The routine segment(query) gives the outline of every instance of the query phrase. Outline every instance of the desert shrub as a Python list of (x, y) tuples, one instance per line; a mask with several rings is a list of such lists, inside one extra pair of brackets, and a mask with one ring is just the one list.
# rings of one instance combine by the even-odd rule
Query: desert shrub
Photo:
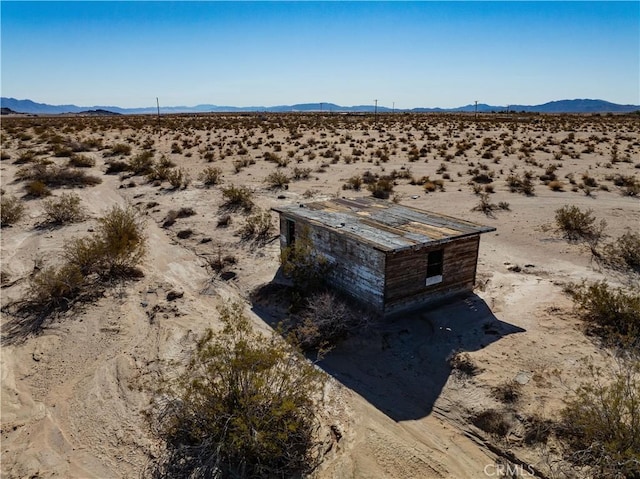
[(494, 217), (494, 211), (501, 208), (495, 204), (490, 202), (489, 197), (487, 193), (480, 193), (480, 199), (479, 204), (472, 208), (472, 211), (478, 211), (483, 213), (489, 217)]
[(149, 151), (144, 151), (133, 157), (129, 160), (127, 168), (129, 172), (130, 171), (135, 175), (147, 175), (151, 173), (155, 164), (153, 152)]
[(594, 477), (611, 478), (625, 477), (630, 478), (640, 477), (640, 403), (640, 362), (636, 360), (628, 359), (621, 362), (610, 383), (606, 384), (600, 380), (604, 372), (592, 366), (588, 368), (589, 381), (582, 384), (569, 400), (567, 406), (562, 412), (562, 420), (558, 435), (567, 448), (566, 457), (577, 465), (590, 467)]
[(294, 167), (292, 173), (292, 179), (297, 181), (298, 180), (308, 179), (311, 173), (311, 168), (308, 168)]
[(198, 179), (203, 182), (203, 184), (207, 186), (211, 186), (219, 184), (221, 181), (222, 176), (222, 172), (221, 168), (217, 167), (207, 167), (199, 174)]
[(29, 182), (25, 186), (25, 190), (28, 196), (35, 198), (40, 198), (52, 195), (51, 194), (51, 190), (42, 181), (38, 180), (34, 180)]
[(272, 228), (272, 219), (270, 211), (258, 211), (247, 218), (244, 224), (240, 230), (241, 235), (243, 239), (248, 239), (265, 240)]
[(22, 218), (24, 213), (24, 205), (22, 201), (12, 196), (6, 195), (2, 195), (0, 202), (0, 222), (1, 226), (6, 226), (14, 224)]
[(350, 189), (355, 191), (359, 191), (361, 187), (363, 182), (363, 181), (360, 175), (355, 175), (350, 178), (347, 181), (343, 186), (344, 190)]
[(176, 236), (180, 239), (186, 239), (192, 236), (193, 234), (193, 230), (191, 229), (186, 229), (178, 232)]
[(104, 278), (135, 276), (139, 275), (137, 267), (146, 253), (146, 239), (144, 235), (144, 223), (137, 211), (131, 205), (123, 207), (116, 205), (109, 210), (104, 216), (98, 219), (98, 225), (92, 236), (71, 241), (65, 249), (64, 256), (68, 263), (77, 266), (85, 275), (95, 273)]
[(131, 151), (131, 146), (126, 144), (118, 143), (113, 145), (110, 150), (105, 153), (104, 156), (125, 156), (130, 155)]
[(286, 187), (290, 181), (289, 176), (285, 173), (281, 171), (274, 171), (267, 176), (264, 180), (271, 189), (282, 189)]
[(58, 199), (50, 199), (43, 202), (43, 206), (46, 218), (48, 222), (58, 224), (63, 224), (81, 221), (85, 217), (84, 210), (80, 204), (81, 200), (79, 196), (73, 193), (63, 193)]
[(275, 335), (267, 336), (254, 332), (239, 303), (230, 303), (219, 309), (224, 327), (220, 333), (207, 332), (197, 343), (192, 359), (178, 379), (167, 383), (167, 389), (160, 392), (159, 411), (152, 416), (154, 429), (166, 447), (150, 471), (153, 477), (298, 477), (312, 471), (318, 462), (318, 444), (315, 439), (317, 402), (325, 377), (300, 354)]
[(129, 163), (125, 161), (119, 160), (112, 160), (107, 163), (107, 169), (105, 174), (116, 174), (130, 170), (129, 169)]
[(553, 191), (563, 191), (565, 186), (564, 183), (558, 180), (552, 180), (546, 185)]
[(80, 269), (76, 265), (70, 264), (65, 264), (58, 268), (50, 267), (45, 268), (31, 278), (29, 286), (28, 296), (33, 304), (36, 304), (46, 310), (66, 305), (72, 301), (80, 292), (85, 279)]
[(332, 265), (325, 256), (317, 252), (314, 246), (307, 226), (303, 226), (298, 232), (294, 243), (283, 249), (281, 253), (281, 263), (284, 275), (291, 278), (295, 289), (304, 296), (316, 291), (323, 285), (326, 278), (332, 269)]
[(246, 211), (250, 211), (254, 207), (253, 198), (253, 194), (249, 188), (242, 186), (229, 185), (228, 187), (222, 187), (222, 195), (224, 200), (223, 205), (224, 207), (236, 209), (242, 209)]
[(611, 287), (605, 282), (597, 282), (589, 284), (584, 282), (579, 285), (571, 285), (567, 290), (572, 298), (577, 309), (581, 312), (583, 320), (587, 323), (588, 331), (599, 335), (607, 342), (617, 346), (620, 345), (638, 347), (640, 342), (640, 292), (627, 292), (623, 289)]
[(555, 211), (555, 216), (557, 231), (562, 233), (564, 238), (571, 242), (583, 241), (594, 247), (598, 244), (604, 233), (606, 226), (606, 221), (602, 220), (597, 224), (592, 210), (581, 211), (576, 205), (566, 205)]
[(509, 404), (517, 402), (521, 395), (522, 385), (514, 380), (510, 380), (502, 383), (492, 388), (492, 393), (495, 398), (501, 402)]
[(394, 186), (393, 181), (389, 178), (383, 178), (378, 179), (375, 183), (371, 183), (367, 187), (374, 197), (382, 199), (388, 199), (392, 191)]
[(358, 315), (348, 304), (331, 291), (324, 291), (313, 294), (308, 298), (300, 315), (300, 319), (291, 330), (296, 342), (304, 351), (315, 350), (326, 350), (335, 345), (337, 341), (345, 337), (350, 331), (357, 327), (361, 327), (366, 320), (362, 315)]
[(640, 273), (640, 234), (629, 230), (612, 242), (605, 246), (603, 256), (608, 264), (618, 269), (626, 269)]
[(14, 162), (14, 164), (20, 165), (21, 164), (31, 163), (36, 161), (37, 155), (36, 151), (30, 150), (26, 150), (19, 153), (18, 157)]
[(40, 163), (19, 171), (16, 175), (19, 179), (27, 181), (39, 181), (43, 183), (48, 187), (78, 186), (80, 187), (97, 185), (103, 181), (99, 178), (88, 174), (80, 169), (63, 167)]
[(526, 172), (522, 177), (517, 174), (512, 174), (507, 177), (507, 184), (512, 192), (516, 192), (524, 194), (527, 196), (534, 196), (535, 187), (532, 180), (532, 175), (530, 172)]
[(511, 425), (505, 413), (501, 411), (493, 409), (489, 409), (478, 413), (471, 417), (471, 421), (475, 426), (484, 431), (491, 434), (502, 437), (506, 436), (511, 428)]
[(84, 168), (89, 168), (95, 166), (95, 159), (85, 155), (78, 155), (74, 154), (69, 158), (68, 163), (69, 167)]
[(176, 169), (168, 170), (166, 178), (169, 183), (173, 189), (186, 188), (190, 183), (190, 178), (187, 172), (181, 168)]
[(448, 357), (447, 361), (452, 370), (456, 372), (459, 376), (466, 377), (471, 377), (477, 375), (481, 370), (475, 363), (469, 354), (461, 351), (455, 351)]

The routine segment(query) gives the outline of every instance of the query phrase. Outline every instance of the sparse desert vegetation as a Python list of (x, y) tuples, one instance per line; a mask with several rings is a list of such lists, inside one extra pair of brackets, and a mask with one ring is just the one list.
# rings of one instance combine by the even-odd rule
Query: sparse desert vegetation
[[(352, 470), (354, 477), (481, 477), (486, 464), (534, 465), (538, 477), (637, 477), (637, 435), (640, 240), (637, 231), (640, 220), (640, 117), (636, 115), (544, 115), (509, 112), (492, 114), (384, 114), (374, 115), (281, 113), (171, 115), (2, 117), (2, 322), (3, 344), (2, 463), (8, 477), (97, 475), (103, 477), (230, 475), (249, 476), (308, 474), (325, 479)], [(481, 239), (474, 296), (387, 320), (372, 317), (362, 305), (326, 287), (331, 260), (313, 253), (313, 241), (298, 228), (295, 242), (281, 253), (279, 221), (269, 208), (337, 197), (372, 196), (498, 228)]]

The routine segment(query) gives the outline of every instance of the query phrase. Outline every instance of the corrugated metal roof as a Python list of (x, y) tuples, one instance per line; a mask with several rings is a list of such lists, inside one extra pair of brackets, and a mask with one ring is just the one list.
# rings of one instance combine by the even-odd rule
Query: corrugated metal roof
[(311, 203), (274, 207), (274, 211), (285, 214), (293, 219), (298, 218), (330, 228), (340, 230), (342, 234), (354, 237), (383, 251), (394, 251), (432, 243), (443, 243), (462, 237), (494, 231), (494, 227), (483, 226), (463, 220), (390, 202), (368, 197), (355, 199), (335, 199)]

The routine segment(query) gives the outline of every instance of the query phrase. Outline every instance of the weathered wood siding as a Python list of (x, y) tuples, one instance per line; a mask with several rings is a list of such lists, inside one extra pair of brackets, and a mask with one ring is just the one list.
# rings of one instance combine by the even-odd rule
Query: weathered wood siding
[[(340, 229), (334, 230), (326, 227), (310, 224), (299, 219), (295, 219), (296, 225), (296, 237), (300, 235), (306, 225), (315, 249), (326, 257), (333, 265), (330, 280), (332, 284), (359, 300), (382, 312), (384, 307), (384, 283), (385, 257), (384, 253), (340, 233)], [(281, 245), (286, 248), (286, 215), (281, 215)]]
[[(386, 262), (385, 304), (384, 313), (389, 314), (405, 310), (414, 309), (430, 302), (438, 301), (449, 296), (467, 291), (472, 291), (475, 279), (479, 242), (479, 234), (446, 243), (442, 245), (426, 246), (416, 250), (407, 250), (396, 253), (388, 253)], [(442, 282), (431, 286), (426, 286), (427, 259), (429, 251), (434, 251), (443, 248), (443, 275)]]

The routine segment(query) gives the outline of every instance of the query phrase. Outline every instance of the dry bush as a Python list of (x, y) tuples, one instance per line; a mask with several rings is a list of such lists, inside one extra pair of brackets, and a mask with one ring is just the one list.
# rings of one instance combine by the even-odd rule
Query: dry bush
[(72, 264), (65, 264), (58, 268), (47, 267), (31, 278), (30, 282), (28, 295), (31, 303), (45, 310), (66, 306), (79, 294), (84, 284), (85, 279), (79, 267)]
[(243, 239), (253, 239), (259, 241), (264, 241), (267, 237), (272, 229), (272, 217), (270, 212), (261, 210), (248, 217), (240, 230), (240, 233)]
[(242, 209), (246, 211), (250, 211), (254, 207), (253, 194), (250, 189), (244, 186), (230, 185), (222, 188), (223, 203), (223, 207), (234, 209)]
[(107, 163), (107, 168), (104, 174), (117, 174), (123, 172), (129, 171), (129, 163), (125, 161), (119, 160), (112, 160)]
[(374, 183), (370, 183), (367, 187), (374, 197), (382, 199), (389, 199), (390, 194), (393, 190), (394, 185), (393, 181), (389, 178), (384, 177), (379, 179)]
[(95, 159), (85, 155), (79, 155), (73, 154), (69, 159), (68, 164), (70, 167), (83, 168), (89, 168), (95, 166)]
[(166, 446), (148, 473), (152, 477), (301, 477), (311, 472), (319, 462), (319, 444), (316, 439), (318, 400), (324, 384), (324, 376), (298, 352), (275, 335), (267, 336), (254, 332), (241, 303), (230, 303), (219, 309), (224, 328), (216, 334), (209, 330), (197, 343), (193, 356), (186, 369), (177, 379), (165, 382), (164, 389), (156, 392), (159, 407), (151, 416), (154, 431)]
[(25, 186), (26, 193), (29, 197), (36, 198), (40, 198), (52, 195), (51, 194), (51, 191), (42, 181), (38, 180), (28, 182)]
[(479, 204), (471, 209), (473, 211), (478, 211), (483, 213), (489, 217), (494, 217), (494, 211), (500, 209), (498, 205), (490, 202), (489, 197), (487, 193), (480, 193), (480, 199)]
[(173, 189), (178, 189), (180, 188), (185, 189), (189, 185), (191, 180), (187, 172), (181, 168), (173, 169), (168, 171), (166, 178), (169, 183)]
[(48, 187), (75, 187), (92, 186), (102, 183), (101, 179), (97, 177), (89, 175), (86, 172), (79, 169), (56, 166), (47, 164), (40, 163), (20, 170), (16, 173), (16, 177), (21, 180), (30, 181), (39, 181), (43, 183)]
[(358, 175), (355, 175), (350, 178), (347, 181), (342, 188), (345, 190), (351, 189), (349, 190), (359, 191), (361, 188), (363, 182), (362, 178)]
[(126, 156), (130, 155), (131, 151), (131, 146), (126, 144), (118, 143), (113, 145), (110, 150), (104, 153), (104, 156)]
[(80, 197), (73, 193), (63, 193), (60, 197), (47, 200), (43, 202), (43, 207), (45, 212), (45, 216), (48, 222), (56, 224), (64, 224), (82, 221), (85, 217), (84, 208), (80, 205), (81, 201)]
[(471, 417), (471, 423), (480, 429), (488, 433), (501, 437), (506, 436), (511, 428), (511, 423), (506, 413), (505, 412), (493, 409), (489, 409), (478, 413)]
[(460, 351), (455, 351), (448, 357), (447, 361), (452, 370), (456, 372), (459, 376), (466, 377), (471, 377), (477, 375), (481, 370), (475, 363), (468, 353)]
[(563, 191), (565, 186), (564, 183), (558, 180), (552, 180), (546, 185), (553, 191)]
[(290, 332), (294, 337), (295, 342), (305, 351), (325, 351), (331, 348), (340, 340), (347, 336), (351, 331), (360, 330), (369, 323), (369, 317), (361, 312), (353, 310), (348, 303), (331, 291), (323, 291), (311, 295), (306, 301), (304, 308), (300, 314), (300, 318), (291, 329)]
[(16, 223), (23, 217), (25, 208), (24, 207), (24, 203), (20, 200), (12, 196), (6, 195), (2, 195), (0, 202), (0, 222), (1, 226), (8, 226)]
[(118, 277), (126, 277), (139, 276), (140, 272), (137, 268), (146, 253), (146, 239), (144, 235), (144, 221), (131, 205), (123, 207), (116, 205), (109, 210), (104, 216), (98, 219), (98, 225), (94, 233), (90, 237), (72, 240), (65, 249), (64, 256), (68, 264), (77, 266), (85, 276), (93, 272), (104, 279)]
[(292, 179), (297, 181), (300, 180), (304, 180), (309, 178), (312, 170), (309, 168), (294, 167), (292, 171)]
[(222, 172), (221, 168), (217, 167), (207, 167), (198, 175), (198, 179), (203, 182), (204, 185), (208, 186), (212, 186), (216, 185), (220, 183), (222, 178)]
[(510, 380), (500, 384), (492, 389), (492, 393), (495, 398), (500, 401), (507, 404), (511, 404), (517, 402), (521, 395), (522, 389), (522, 385), (514, 380)]
[(525, 172), (523, 176), (516, 174), (512, 174), (507, 177), (507, 184), (512, 192), (518, 192), (526, 195), (527, 196), (534, 196), (535, 187), (532, 180), (532, 174), (529, 172)]

